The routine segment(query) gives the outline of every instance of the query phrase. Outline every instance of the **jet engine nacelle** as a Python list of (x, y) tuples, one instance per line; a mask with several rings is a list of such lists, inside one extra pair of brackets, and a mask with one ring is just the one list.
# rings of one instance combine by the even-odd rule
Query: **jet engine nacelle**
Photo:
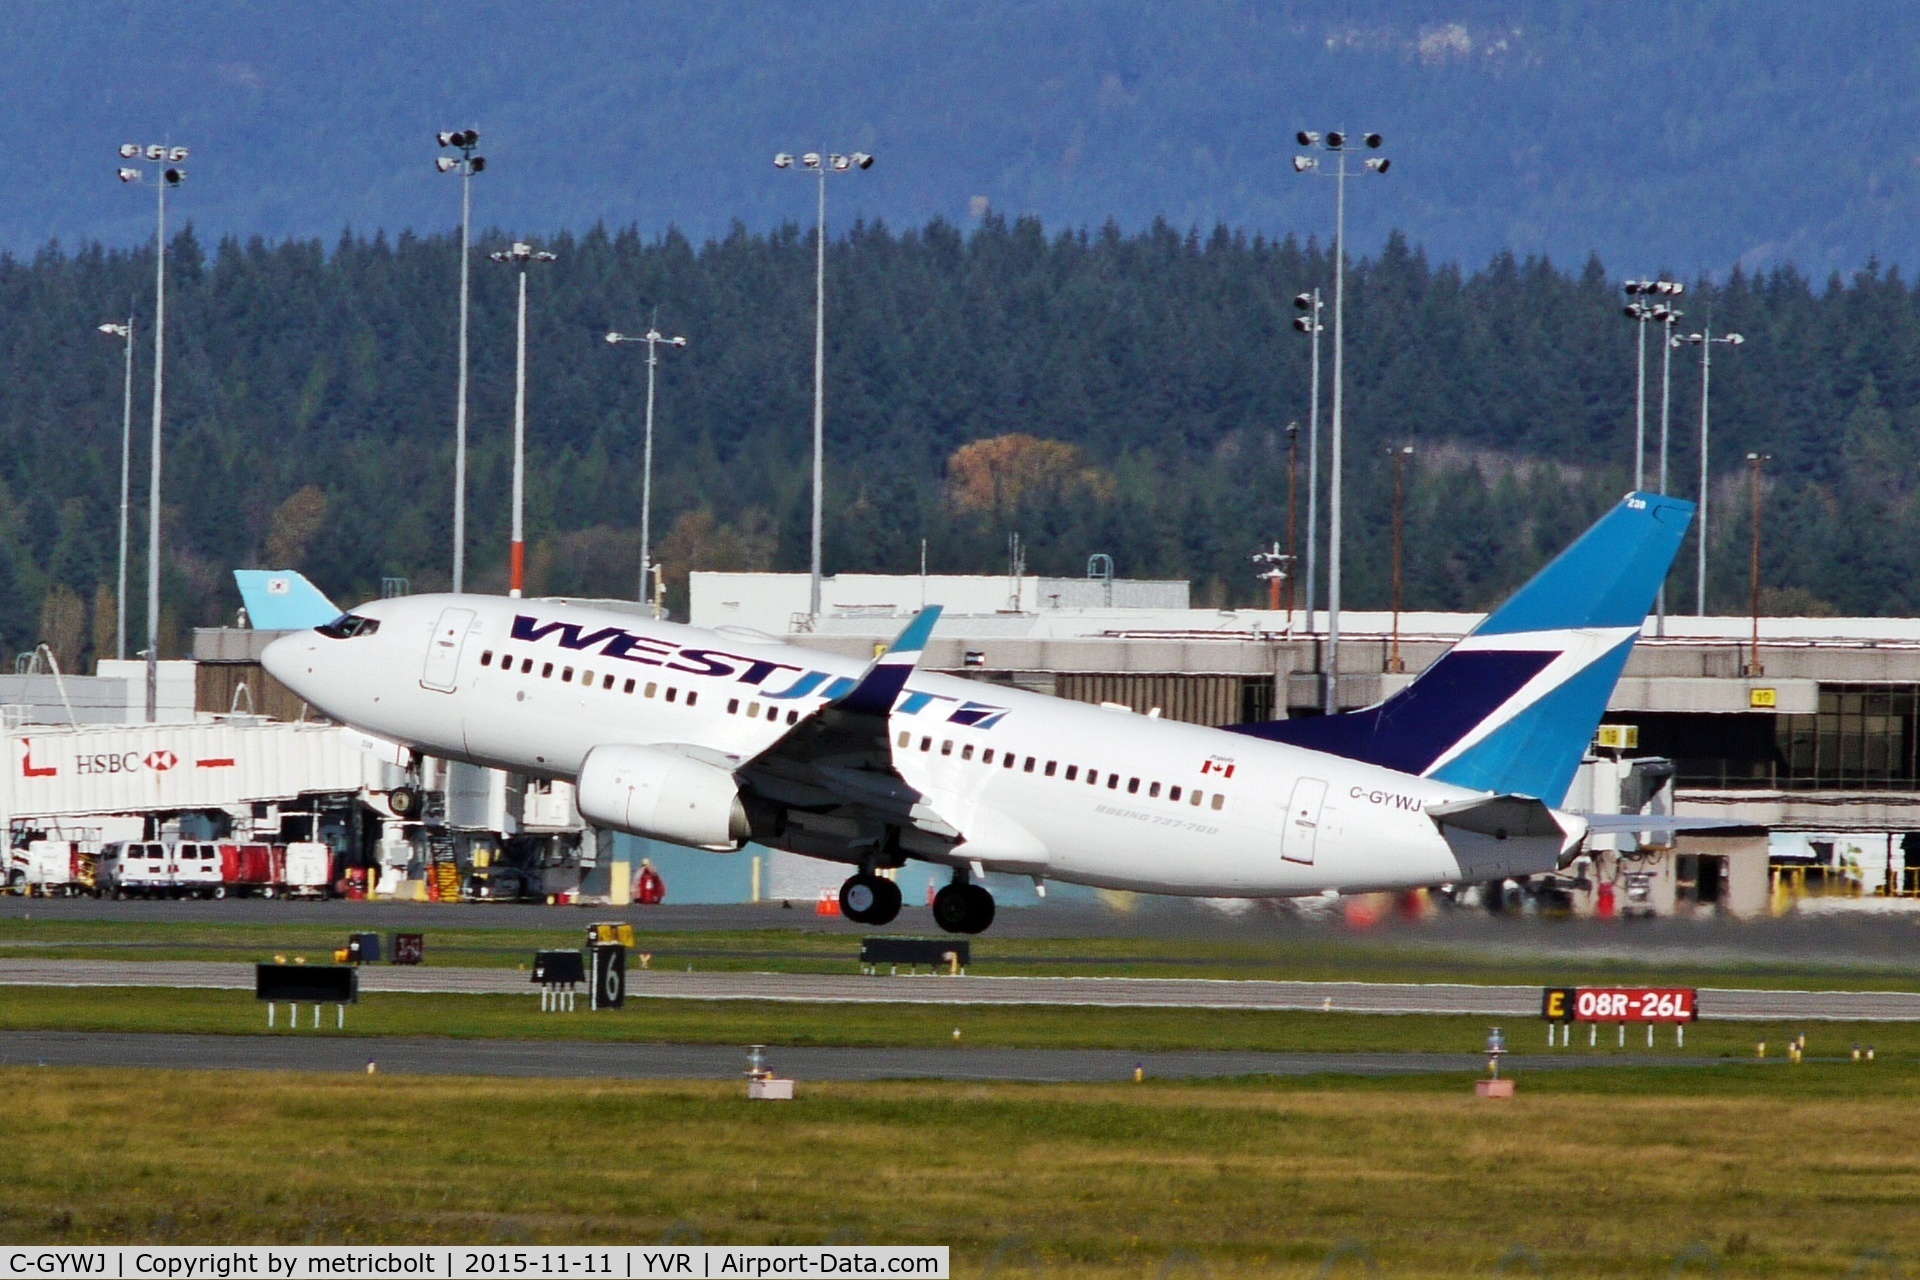
[(593, 824), (672, 843), (722, 851), (733, 851), (743, 846), (750, 830), (736, 781), (729, 771), (666, 749), (639, 745), (611, 745), (593, 748), (583, 763), (577, 781), (577, 806), (582, 816)]

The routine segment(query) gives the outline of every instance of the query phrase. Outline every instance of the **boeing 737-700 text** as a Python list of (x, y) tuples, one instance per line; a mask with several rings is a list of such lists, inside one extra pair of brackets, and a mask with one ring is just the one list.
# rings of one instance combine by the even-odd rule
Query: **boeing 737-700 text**
[(1402, 691), (1376, 706), (1344, 714), (1209, 729), (916, 669), (940, 611), (926, 608), (873, 663), (668, 622), (586, 601), (438, 595), (380, 599), (341, 615), (298, 574), (240, 573), (255, 626), (310, 626), (267, 647), (266, 669), (324, 714), (422, 753), (576, 783), (580, 815), (598, 826), (704, 849), (734, 851), (750, 841), (851, 865), (840, 899), (850, 919), (884, 925), (899, 912), (900, 892), (882, 872), (915, 857), (953, 869), (933, 908), (943, 929), (977, 933), (991, 923), (995, 903), (978, 878), (990, 871), (1149, 893), (1223, 897), (1295, 896), (1485, 881), (1550, 871), (1572, 857), (1589, 829), (1630, 827), (1558, 811), (1694, 509), (1682, 500), (1634, 492)]

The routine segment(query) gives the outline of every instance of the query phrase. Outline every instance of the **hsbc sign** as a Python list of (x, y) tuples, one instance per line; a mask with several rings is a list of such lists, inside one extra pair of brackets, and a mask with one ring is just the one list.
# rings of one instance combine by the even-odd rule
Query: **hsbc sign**
[(172, 769), (178, 762), (177, 754), (169, 750), (159, 750), (142, 753), (137, 751), (83, 754), (74, 758), (75, 772), (80, 775), (104, 775), (132, 773), (148, 770), (160, 773)]

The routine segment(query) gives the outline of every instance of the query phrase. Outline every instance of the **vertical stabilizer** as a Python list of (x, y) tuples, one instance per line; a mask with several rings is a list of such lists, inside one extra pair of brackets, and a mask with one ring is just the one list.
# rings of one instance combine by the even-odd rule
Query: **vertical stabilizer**
[(1694, 512), (1694, 503), (1653, 494), (1631, 493), (1476, 628), (1401, 691), (1374, 707), (1334, 716), (1271, 721), (1235, 726), (1234, 731), (1293, 744), (1481, 790), (1538, 797), (1555, 806), (1562, 801)]

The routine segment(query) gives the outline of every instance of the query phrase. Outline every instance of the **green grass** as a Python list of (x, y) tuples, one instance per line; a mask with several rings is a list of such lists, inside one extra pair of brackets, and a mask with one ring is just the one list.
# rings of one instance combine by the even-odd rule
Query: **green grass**
[(1512, 1103), (1479, 1102), (1455, 1079), (1086, 1086), (802, 1083), (794, 1104), (748, 1104), (735, 1084), (0, 1069), (0, 1241), (174, 1242), (850, 1242), (950, 1244), (957, 1276), (1161, 1277), (1486, 1276), (1501, 1268), (1560, 1276), (1662, 1276), (1686, 1270), (1765, 1278), (1889, 1272), (1882, 1249), (1911, 1269), (1920, 1247), (1920, 1152), (1911, 1138), (1920, 1072), (1886, 1063), (1885, 1070), (1822, 1066), (1533, 1075)]
[[(347, 1015), (346, 1034), (734, 1044), (948, 1047), (1095, 1048), (1150, 1052), (1185, 1048), (1309, 1052), (1474, 1052), (1483, 1045), (1490, 1020), (1482, 1017), (1392, 1016), (1340, 1013), (1020, 1006), (941, 1006), (633, 999), (620, 1011), (542, 1014), (536, 996), (369, 993)], [(268, 1034), (263, 1007), (247, 992), (181, 989), (0, 987), (0, 1030), (67, 1030)], [(1598, 1049), (1586, 1046), (1584, 1030), (1576, 1029), (1577, 1045), (1553, 1052), (1567, 1058), (1623, 1056), (1636, 1061), (1684, 1056), (1746, 1060), (1764, 1038), (1778, 1059), (1790, 1034), (1806, 1031), (1813, 1057), (1847, 1056), (1853, 1044), (1874, 1044), (1880, 1064), (1920, 1059), (1920, 1024), (1702, 1023), (1688, 1028), (1685, 1049), (1677, 1048), (1672, 1028), (1658, 1028), (1650, 1051), (1642, 1031), (1629, 1030), (1627, 1048), (1620, 1050), (1612, 1028), (1603, 1028)], [(1545, 1053), (1545, 1028), (1533, 1019), (1505, 1021), (1510, 1048), (1519, 1053)]]
[[(1880, 990), (1913, 989), (1920, 981), (1911, 973), (1863, 961), (1856, 967), (1799, 961), (1707, 963), (1596, 957), (1565, 960), (1510, 949), (1423, 940), (1416, 931), (1349, 932), (1332, 926), (1294, 929), (1273, 938), (974, 938), (974, 974), (1437, 982), (1544, 985), (1656, 982), (1672, 985)], [(285, 953), (322, 961), (345, 942), (346, 928), (300, 924), (140, 923), (0, 917), (0, 957), (248, 961)], [(731, 971), (856, 972), (858, 935), (800, 924), (756, 930), (639, 932), (638, 949), (652, 954), (655, 967)], [(543, 947), (578, 947), (588, 916), (561, 914), (552, 928), (457, 926), (426, 929), (429, 964), (454, 966), (515, 967)], [(366, 928), (388, 932), (379, 907), (368, 907)], [(1552, 938), (1534, 932), (1525, 941), (1536, 948)]]

